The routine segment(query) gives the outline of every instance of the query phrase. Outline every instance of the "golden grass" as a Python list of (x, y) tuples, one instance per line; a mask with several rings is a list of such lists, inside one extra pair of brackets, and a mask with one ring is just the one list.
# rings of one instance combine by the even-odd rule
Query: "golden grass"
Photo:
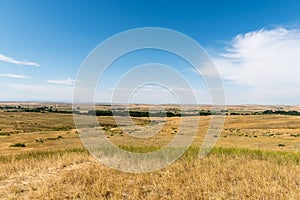
[(73, 119), (71, 114), (67, 114), (45, 113), (22, 112), (21, 112), (0, 112), (0, 132), (3, 133), (17, 134), (20, 133), (27, 133), (43, 131), (65, 131), (70, 129), (75, 128)]
[[(2, 154), (16, 153), (20, 151), (24, 151), (68, 148), (79, 147), (81, 143), (76, 133), (72, 115), (68, 114), (44, 113), (23, 113), (21, 112), (13, 113), (0, 112), (0, 149)], [(274, 150), (293, 151), (300, 152), (300, 116), (263, 115), (255, 116), (227, 116), (221, 136), (216, 146), (234, 147), (243, 148)], [(170, 142), (179, 130), (179, 118), (169, 118), (158, 134), (151, 138), (147, 139), (135, 138), (123, 132), (116, 126), (112, 117), (98, 117), (100, 123), (104, 128), (109, 139), (118, 145), (120, 144), (129, 145), (156, 145), (161, 146)], [(207, 130), (210, 120), (210, 116), (204, 117), (200, 117), (200, 122), (195, 140), (194, 145), (201, 145), (204, 136)], [(150, 129), (146, 119), (134, 119), (134, 121), (140, 129)], [(60, 135), (65, 139), (54, 141), (49, 141), (42, 143), (36, 143), (35, 140), (51, 137), (56, 137)], [(18, 142), (26, 144), (27, 148), (9, 148), (10, 145)], [(185, 128), (186, 133), (197, 128), (196, 125), (191, 124)], [(285, 146), (278, 146), (282, 144)]]
[(110, 169), (93, 160), (86, 152), (79, 149), (75, 150), (47, 152), (29, 155), (13, 156), (1, 162), (0, 170), (0, 196), (5, 199), (300, 199), (300, 167), (296, 160), (290, 158), (299, 158), (299, 154), (291, 153), (287, 154), (278, 152), (253, 151), (245, 149), (230, 149), (218, 148), (204, 159), (197, 159), (197, 148), (192, 148), (179, 160), (165, 169), (143, 174), (135, 174), (125, 173)]

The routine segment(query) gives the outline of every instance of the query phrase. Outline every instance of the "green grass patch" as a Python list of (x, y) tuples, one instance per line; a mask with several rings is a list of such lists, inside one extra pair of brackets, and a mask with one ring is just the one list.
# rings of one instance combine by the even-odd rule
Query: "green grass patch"
[[(284, 164), (292, 162), (296, 164), (300, 162), (300, 153), (295, 152), (275, 151), (262, 150), (258, 150), (243, 148), (232, 148), (214, 147), (211, 151), (207, 156), (213, 155), (221, 158), (222, 159), (226, 159), (244, 157), (254, 160), (263, 160), (279, 164)], [(162, 147), (156, 146), (128, 146), (120, 145), (119, 147), (125, 150), (132, 152), (139, 153), (143, 153), (152, 152), (160, 149)], [(181, 158), (182, 159), (186, 160), (199, 159), (198, 155), (201, 147), (194, 146), (190, 146), (183, 154)], [(170, 151), (174, 150), (175, 151), (183, 150), (182, 147), (170, 147)]]
[[(217, 158), (221, 160), (232, 159), (246, 158), (250, 160), (263, 160), (281, 165), (289, 163), (298, 164), (300, 161), (300, 153), (292, 152), (277, 151), (257, 150), (250, 149), (244, 148), (231, 148), (215, 147), (206, 157), (213, 156), (217, 156)], [(88, 155), (90, 153), (84, 148), (75, 148), (71, 149), (61, 150), (41, 151), (31, 152), (14, 155), (4, 156), (0, 156), (0, 162), (10, 162), (14, 160), (30, 159), (34, 159), (38, 160), (45, 159), (54, 158), (58, 156), (64, 156), (67, 154), (84, 154)], [(153, 152), (158, 150), (162, 147), (156, 146), (130, 146), (120, 145), (119, 148), (128, 151), (136, 153), (142, 153)], [(199, 159), (198, 154), (201, 147), (191, 146), (184, 152), (180, 160), (184, 160), (189, 162), (194, 160)], [(171, 147), (166, 149), (168, 151), (172, 154), (182, 150), (183, 147)], [(114, 150), (109, 147), (101, 147), (102, 152), (110, 153), (114, 153)], [(15, 146), (20, 146), (20, 144), (16, 143)]]
[(299, 163), (300, 159), (300, 153), (296, 152), (275, 151), (262, 150), (258, 150), (243, 148), (228, 148), (219, 147), (212, 149), (211, 154), (219, 155), (222, 156), (239, 157), (243, 156), (248, 158), (251, 159), (264, 160), (272, 162), (275, 162), (279, 164), (285, 164), (289, 162), (292, 162), (296, 164)]
[(136, 153), (146, 153), (155, 151), (160, 149), (162, 147), (154, 146), (131, 146), (123, 145), (119, 145), (118, 147), (124, 150)]

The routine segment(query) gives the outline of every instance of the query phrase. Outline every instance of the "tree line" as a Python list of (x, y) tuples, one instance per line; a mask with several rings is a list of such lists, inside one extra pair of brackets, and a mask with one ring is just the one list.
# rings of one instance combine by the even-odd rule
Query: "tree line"
[(250, 111), (245, 112), (222, 110), (219, 111), (203, 110), (191, 112), (169, 111), (165, 112), (158, 111), (156, 112), (141, 111), (131, 110), (130, 111), (126, 110), (90, 110), (87, 112), (83, 112), (78, 109), (77, 110), (65, 109), (57, 109), (50, 106), (32, 107), (32, 108), (17, 106), (0, 106), (0, 110), (3, 110), (7, 112), (35, 112), (44, 113), (48, 112), (52, 113), (73, 114), (87, 115), (104, 116), (120, 116), (143, 117), (175, 117), (194, 116), (198, 116), (221, 115), (268, 115), (272, 114), (279, 115), (283, 115), (300, 116), (300, 112), (293, 110), (289, 111), (281, 110), (268, 110), (257, 112), (248, 112)]
[(300, 112), (293, 110), (289, 111), (279, 110), (272, 111), (274, 110), (266, 110), (261, 113), (263, 114), (274, 114), (285, 115), (300, 116)]

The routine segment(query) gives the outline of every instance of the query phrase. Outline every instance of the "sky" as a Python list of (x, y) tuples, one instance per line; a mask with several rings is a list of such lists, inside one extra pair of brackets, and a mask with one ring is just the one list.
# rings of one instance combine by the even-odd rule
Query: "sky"
[[(299, 105), (300, 93), (300, 83), (299, 79), (300, 69), (300, 0), (253, 0), (249, 1), (235, 0), (185, 1), (131, 0), (127, 1), (105, 0), (98, 1), (68, 0), (0, 0), (0, 101), (56, 101), (71, 102), (78, 72), (82, 64), (93, 49), (102, 42), (114, 35), (127, 30), (144, 27), (160, 27), (174, 30), (183, 33), (199, 43), (207, 52), (219, 73), (223, 83), (226, 96), (226, 104), (270, 104)], [(110, 102), (115, 92), (120, 93), (127, 87), (123, 85), (116, 89), (116, 85), (126, 73), (135, 67), (147, 63), (161, 63), (172, 67), (183, 76), (190, 81), (191, 89), (197, 97), (199, 103), (203, 104), (211, 102), (209, 89), (205, 85), (202, 76), (210, 70), (202, 66), (200, 75), (188, 62), (167, 52), (146, 49), (124, 55), (114, 62), (101, 77), (95, 93), (96, 102)], [(146, 84), (138, 89), (131, 97), (130, 102), (145, 103), (173, 103), (177, 100), (171, 91), (181, 93), (187, 89), (170, 85), (168, 90), (162, 85)], [(192, 103), (187, 100), (180, 103)]]

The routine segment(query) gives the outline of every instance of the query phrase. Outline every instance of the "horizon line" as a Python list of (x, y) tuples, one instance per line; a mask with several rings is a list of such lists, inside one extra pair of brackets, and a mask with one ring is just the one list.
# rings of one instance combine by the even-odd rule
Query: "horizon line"
[[(129, 103), (131, 104), (125, 103), (120, 103), (102, 102), (80, 102), (75, 104), (86, 104), (105, 105), (180, 105), (199, 106), (300, 106), (299, 104), (262, 104), (250, 103), (230, 104), (219, 105), (215, 104), (216, 105), (210, 104), (204, 104), (206, 103), (200, 104), (195, 104), (185, 103), (181, 104), (175, 103)], [(73, 104), (73, 102), (71, 101), (65, 101), (61, 100), (57, 101), (51, 100), (0, 100), (0, 104), (7, 103), (47, 103), (66, 104)]]

